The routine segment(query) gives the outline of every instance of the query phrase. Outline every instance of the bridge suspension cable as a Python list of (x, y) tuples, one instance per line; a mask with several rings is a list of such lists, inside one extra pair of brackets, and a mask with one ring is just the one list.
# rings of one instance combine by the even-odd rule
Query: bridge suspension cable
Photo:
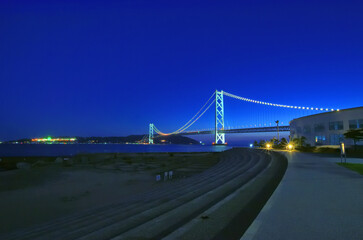
[(294, 109), (298, 109), (320, 111), (339, 111), (339, 109), (324, 108), (306, 107), (297, 106), (280, 104), (271, 103), (267, 102), (259, 101), (243, 97), (238, 96), (224, 91), (223, 93), (225, 96), (229, 96), (229, 97), (244, 101), (259, 104), (271, 106), (278, 107)]
[(215, 94), (215, 92), (214, 92), (202, 107), (190, 120), (181, 127), (175, 131), (170, 133), (166, 133), (162, 132), (154, 126), (154, 129), (157, 134), (165, 136), (175, 134), (181, 133), (187, 129), (192, 125), (212, 106), (215, 101), (215, 98), (208, 106), (208, 104)]

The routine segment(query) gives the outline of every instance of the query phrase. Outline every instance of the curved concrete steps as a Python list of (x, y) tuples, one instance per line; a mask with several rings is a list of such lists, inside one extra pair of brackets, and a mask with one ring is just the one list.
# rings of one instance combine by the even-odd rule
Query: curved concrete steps
[(160, 238), (166, 236), (216, 204), (243, 186), (267, 168), (270, 162), (270, 156), (261, 151), (252, 151), (248, 149), (234, 149), (222, 153), (220, 162), (202, 173), (174, 182), (161, 183), (157, 188), (147, 192), (123, 199), (118, 203), (98, 208), (94, 208), (82, 213), (59, 219), (28, 230), (23, 230), (7, 235), (5, 239), (89, 239), (137, 239), (141, 238), (150, 239)]
[[(111, 239), (115, 240), (122, 239), (142, 238), (159, 239), (170, 232), (189, 221), (230, 194), (254, 177), (268, 165), (269, 161), (264, 158), (255, 165), (242, 174), (228, 181), (216, 188), (192, 200), (169, 211), (158, 217), (154, 218), (147, 222), (131, 230), (121, 234), (118, 236)], [(155, 228), (156, 223), (158, 227)]]
[[(54, 237), (60, 232), (60, 240), (65, 238), (64, 227), (68, 230), (66, 235), (73, 229), (77, 229), (81, 226), (80, 224), (86, 225), (90, 223), (89, 221), (99, 221), (100, 219), (105, 220), (107, 225), (113, 222), (108, 219), (115, 215), (122, 219), (145, 209), (147, 209), (156, 204), (159, 204), (167, 200), (162, 198), (165, 194), (167, 199), (175, 196), (169, 194), (173, 192), (180, 192), (179, 195), (183, 194), (178, 187), (173, 186), (177, 184), (185, 189), (190, 188), (190, 184), (193, 183), (193, 187), (197, 188), (198, 186), (197, 181), (202, 182), (207, 179), (212, 177), (212, 179), (217, 180), (212, 176), (217, 176), (227, 171), (231, 167), (243, 163), (248, 163), (243, 161), (228, 161), (229, 164), (223, 164), (224, 160), (222, 160), (221, 163), (210, 169), (213, 171), (205, 171), (206, 174), (200, 174), (200, 176), (194, 179), (193, 177), (186, 179), (184, 179), (178, 183), (166, 185), (163, 182), (158, 189), (153, 191), (142, 194), (140, 196), (132, 197), (131, 200), (127, 200), (125, 205), (123, 202), (118, 205), (113, 205), (106, 208), (97, 209), (80, 216), (77, 215), (61, 219), (49, 224), (42, 225), (29, 231), (22, 232), (13, 236), (15, 240), (21, 237), (24, 239), (32, 239), (32, 238), (43, 234), (46, 232)], [(157, 195), (156, 202), (149, 202), (153, 195)], [(136, 207), (141, 204), (141, 209)], [(109, 213), (110, 215), (105, 215)]]

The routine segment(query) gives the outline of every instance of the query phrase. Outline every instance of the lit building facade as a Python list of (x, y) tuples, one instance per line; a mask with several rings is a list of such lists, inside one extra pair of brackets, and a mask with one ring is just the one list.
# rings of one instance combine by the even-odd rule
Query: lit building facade
[[(348, 130), (352, 129), (363, 128), (363, 107), (356, 107), (358, 108), (353, 108), (330, 112), (322, 113), (294, 119), (290, 123), (290, 134), (291, 138), (298, 138), (304, 136), (306, 139), (306, 143), (312, 146), (325, 145), (339, 145), (340, 142), (343, 142), (347, 145), (352, 145), (354, 144), (352, 139), (345, 139), (343, 134)], [(362, 142), (358, 142), (358, 144), (362, 144)]]

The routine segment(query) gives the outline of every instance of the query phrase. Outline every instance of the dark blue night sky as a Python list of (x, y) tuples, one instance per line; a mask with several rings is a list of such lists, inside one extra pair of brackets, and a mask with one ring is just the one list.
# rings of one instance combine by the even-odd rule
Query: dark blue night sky
[[(148, 124), (152, 122), (161, 130), (172, 131), (181, 126), (193, 116), (216, 89), (259, 100), (294, 105), (341, 108), (363, 106), (363, 1), (163, 1), (1, 1), (0, 3), (0, 77), (1, 81), (0, 108), (0, 141), (26, 137), (61, 136), (122, 136), (130, 134), (147, 134)], [(243, 116), (243, 104), (231, 99), (226, 99), (226, 124), (238, 125)], [(208, 112), (195, 127), (204, 128), (213, 127), (213, 109)]]

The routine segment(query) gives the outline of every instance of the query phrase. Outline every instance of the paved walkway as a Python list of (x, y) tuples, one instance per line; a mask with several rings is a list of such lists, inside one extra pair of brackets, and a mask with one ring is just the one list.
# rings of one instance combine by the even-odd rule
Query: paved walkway
[(333, 162), (341, 161), (305, 153), (285, 153), (289, 161), (289, 165), (284, 177), (280, 184), (253, 223), (248, 229), (241, 240), (264, 240), (268, 239), (283, 240), (305, 240), (342, 239), (359, 240), (363, 239), (363, 176), (339, 166)]

